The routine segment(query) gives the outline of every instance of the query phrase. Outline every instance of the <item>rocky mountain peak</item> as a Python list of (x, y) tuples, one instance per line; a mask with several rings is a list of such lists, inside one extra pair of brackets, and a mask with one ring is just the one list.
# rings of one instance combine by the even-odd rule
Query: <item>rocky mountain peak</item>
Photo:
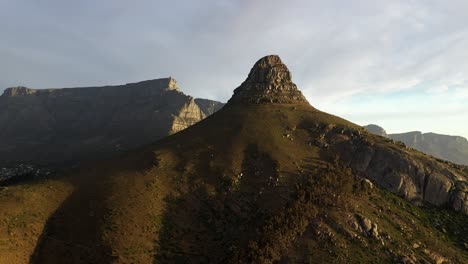
[(270, 55), (264, 57), (257, 61), (251, 70), (246, 80), (239, 87), (234, 90), (234, 94), (228, 103), (286, 103), (293, 103), (308, 102), (292, 81), (291, 74), (286, 65), (281, 60), (279, 56), (275, 55)]

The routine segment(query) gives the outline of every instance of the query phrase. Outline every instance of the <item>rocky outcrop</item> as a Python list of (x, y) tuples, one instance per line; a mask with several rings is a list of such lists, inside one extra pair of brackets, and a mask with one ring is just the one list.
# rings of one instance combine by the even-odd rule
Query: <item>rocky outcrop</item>
[(53, 173), (53, 171), (49, 169), (45, 168), (40, 168), (30, 164), (19, 164), (18, 166), (12, 167), (0, 167), (0, 186), (8, 185), (24, 179), (35, 179), (47, 176)]
[(389, 137), (395, 140), (403, 142), (408, 146), (433, 156), (439, 158), (444, 159), (459, 164), (468, 165), (468, 141), (466, 138), (458, 136), (452, 136), (433, 133), (409, 132), (408, 133), (394, 134), (390, 134)]
[(174, 117), (170, 133), (171, 134), (178, 132), (192, 125), (205, 118), (206, 116), (205, 114), (195, 102), (196, 101), (192, 98), (185, 104), (184, 104), (177, 114)]
[(343, 128), (334, 128), (325, 130), (323, 138), (328, 146), (326, 151), (334, 154), (344, 166), (352, 168), (356, 172), (371, 180), (381, 187), (400, 195), (417, 205), (427, 204), (438, 206), (448, 205), (457, 211), (468, 214), (468, 169), (463, 166), (440, 161), (408, 148), (403, 144), (389, 139), (368, 137), (363, 131)]
[(381, 127), (377, 125), (371, 124), (363, 127), (368, 130), (370, 132), (377, 135), (385, 137), (388, 137), (388, 135), (386, 131)]
[(203, 99), (195, 99), (181, 92), (175, 78), (164, 78), (115, 86), (55, 89), (32, 89), (24, 87), (7, 88), (0, 99), (0, 163), (14, 166), (22, 163), (43, 165), (48, 164), (75, 163), (79, 161), (105, 157), (123, 150), (134, 148), (140, 145), (150, 143), (163, 137), (186, 128), (218, 110), (222, 105), (221, 103)]
[(307, 103), (307, 101), (292, 80), (291, 74), (285, 64), (284, 65), (279, 57), (275, 55), (271, 55), (261, 58), (252, 68), (246, 80), (242, 83), (240, 87), (236, 88), (232, 97), (228, 103), (252, 103), (256, 104), (263, 103)]
[(369, 219), (364, 216), (358, 214), (358, 215), (355, 216), (355, 220), (351, 222), (351, 227), (357, 232), (369, 237), (376, 239), (381, 240), (379, 233), (377, 224), (373, 222)]
[(418, 131), (395, 134), (387, 134), (384, 129), (376, 125), (368, 125), (363, 127), (374, 134), (390, 138), (396, 141), (400, 141), (409, 147), (413, 148), (422, 152), (433, 156), (442, 159), (459, 164), (468, 165), (468, 141), (466, 138), (458, 136), (452, 136), (433, 133), (422, 133)]
[(2, 96), (14, 97), (15, 96), (23, 96), (35, 94), (38, 90), (34, 89), (32, 89), (25, 87), (20, 86), (16, 87), (12, 87), (5, 90)]

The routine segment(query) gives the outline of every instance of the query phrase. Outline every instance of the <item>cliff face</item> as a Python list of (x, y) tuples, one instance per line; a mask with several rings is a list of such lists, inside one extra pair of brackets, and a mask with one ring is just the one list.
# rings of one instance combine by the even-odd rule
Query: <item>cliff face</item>
[(377, 135), (385, 137), (388, 137), (388, 135), (386, 131), (381, 127), (377, 125), (371, 124), (363, 127), (368, 130), (370, 132)]
[(395, 134), (391, 134), (389, 135), (392, 139), (404, 142), (408, 146), (423, 152), (434, 156), (443, 159), (459, 164), (468, 165), (468, 141), (465, 137), (444, 135), (432, 133), (408, 132), (409, 133)]
[(278, 56), (268, 56), (263, 58), (256, 63), (246, 79), (239, 87), (235, 89), (232, 97), (229, 101), (229, 103), (241, 103), (245, 104), (252, 103), (258, 104), (265, 103), (308, 103), (302, 93), (292, 81), (291, 73)]
[(174, 117), (170, 133), (171, 134), (178, 132), (192, 125), (205, 118), (206, 116), (205, 114), (197, 104), (193, 98), (189, 98), (191, 99), (186, 103), (185, 103)]
[(365, 136), (360, 132), (344, 129), (341, 137), (328, 136), (330, 132), (323, 134), (327, 144), (344, 164), (363, 176), (372, 180), (382, 187), (401, 196), (417, 205), (428, 204), (436, 206), (442, 206), (446, 205), (458, 211), (468, 215), (468, 167), (438, 160), (432, 158), (391, 139), (376, 138)]
[(395, 134), (387, 134), (383, 128), (376, 125), (368, 125), (363, 127), (374, 134), (390, 138), (393, 140), (402, 142), (409, 147), (413, 148), (420, 151), (438, 158), (453, 162), (457, 164), (468, 165), (468, 141), (466, 138), (458, 136), (454, 136), (432, 133), (422, 133), (418, 131)]
[(206, 105), (214, 105), (218, 106), (223, 104), (207, 100), (202, 100), (202, 110), (196, 100), (180, 91), (176, 81), (172, 77), (116, 86), (60, 89), (33, 89), (22, 87), (8, 88), (0, 98), (0, 160), (4, 163), (17, 163), (21, 162), (39, 164), (65, 163), (104, 157), (116, 152), (152, 142), (170, 134), (184, 129), (211, 114)]

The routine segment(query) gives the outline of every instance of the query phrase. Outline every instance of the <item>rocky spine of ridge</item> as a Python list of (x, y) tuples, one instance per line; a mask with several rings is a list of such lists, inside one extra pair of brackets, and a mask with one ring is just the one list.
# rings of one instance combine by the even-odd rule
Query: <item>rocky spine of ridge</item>
[(403, 142), (408, 146), (433, 156), (459, 164), (468, 165), (468, 141), (466, 138), (459, 136), (454, 136), (431, 133), (424, 133), (417, 131), (415, 132), (410, 132), (398, 134), (391, 134), (388, 136), (394, 140)]
[(234, 90), (234, 94), (228, 103), (251, 103), (255, 104), (268, 103), (279, 103), (283, 104), (302, 103), (307, 103), (307, 101), (292, 80), (291, 74), (286, 66), (277, 55), (270, 55), (263, 58), (256, 62), (245, 81), (239, 87)]
[(113, 86), (51, 89), (34, 89), (23, 87), (14, 87), (6, 89), (0, 99), (0, 137), (5, 140), (0, 140), (0, 164), (15, 166), (19, 164), (33, 164), (42, 165), (68, 163), (73, 163), (90, 158), (104, 158), (114, 153), (152, 142), (173, 133), (180, 131), (197, 122), (221, 108), (224, 104), (204, 99), (196, 99), (181, 92), (175, 78), (165, 78)]
[(374, 124), (370, 124), (363, 127), (365, 128), (365, 129), (374, 134), (385, 137), (388, 137), (386, 130), (379, 126)]
[(318, 136), (317, 144), (331, 153), (330, 155), (339, 158), (342, 164), (352, 169), (358, 174), (373, 181), (379, 186), (403, 197), (414, 204), (419, 205), (447, 206), (464, 214), (468, 214), (468, 167), (436, 159), (407, 147), (401, 142), (395, 141), (389, 138), (377, 137), (351, 129), (330, 126), (324, 128)]
[(417, 131), (403, 133), (387, 134), (383, 128), (376, 125), (368, 125), (363, 127), (374, 134), (386, 137), (396, 141), (402, 142), (407, 146), (432, 156), (458, 164), (468, 166), (468, 141), (466, 138), (459, 136), (454, 136), (432, 133), (424, 133)]

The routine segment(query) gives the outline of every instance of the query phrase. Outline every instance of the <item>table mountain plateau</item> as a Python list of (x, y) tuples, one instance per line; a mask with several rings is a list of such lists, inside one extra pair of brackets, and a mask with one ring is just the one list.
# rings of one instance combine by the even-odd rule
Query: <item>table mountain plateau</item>
[(272, 55), (260, 59), (226, 105), (219, 111), (188, 128), (154, 143), (143, 146), (107, 160), (85, 166), (68, 175), (19, 184), (0, 190), (0, 207), (5, 208), (0, 215), (0, 233), (0, 263), (298, 263), (468, 263), (468, 184), (468, 171), (466, 167), (438, 160), (371, 133), (357, 125), (335, 116), (320, 111), (311, 106), (292, 81), (290, 72), (278, 56)]
[(115, 86), (57, 89), (32, 89), (24, 87), (15, 87), (6, 89), (0, 99), (0, 164), (15, 165), (22, 163), (40, 165), (72, 164), (85, 160), (107, 157), (117, 152), (153, 142), (161, 138), (184, 129), (218, 110), (223, 104), (215, 101), (193, 98), (181, 92), (174, 78), (165, 78)]

